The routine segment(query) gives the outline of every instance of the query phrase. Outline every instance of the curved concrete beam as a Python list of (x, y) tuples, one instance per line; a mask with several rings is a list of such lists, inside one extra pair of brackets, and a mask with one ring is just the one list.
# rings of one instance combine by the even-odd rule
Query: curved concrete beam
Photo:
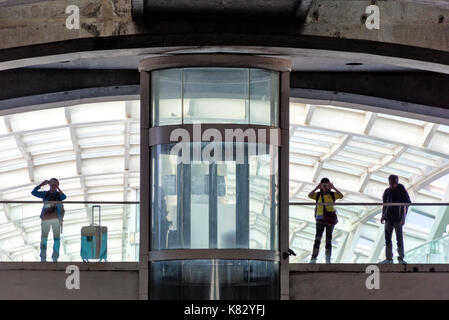
[(297, 37), (274, 35), (198, 34), (172, 34), (170, 35), (145, 35), (73, 40), (0, 50), (0, 70), (4, 70), (81, 59), (98, 58), (114, 56), (140, 56), (146, 58), (152, 55), (168, 54), (225, 52), (276, 55), (282, 55), (290, 57), (301, 56), (299, 57), (335, 59), (336, 63), (349, 60), (356, 62), (374, 63), (449, 74), (449, 52), (368, 41), (305, 36)]
[[(313, 0), (305, 24), (299, 24), (282, 16), (272, 20), (248, 21), (244, 18), (240, 19), (192, 19), (190, 15), (160, 20), (154, 19), (144, 26), (132, 20), (132, 0), (90, 0), (26, 1), (8, 0), (0, 8), (0, 49), (77, 39), (140, 34), (163, 34), (220, 33), (272, 34), (296, 36), (321, 36), (342, 39), (367, 40), (427, 48), (445, 51), (449, 51), (449, 7), (443, 1), (415, 0), (386, 0), (382, 1), (362, 0)], [(380, 30), (368, 30), (365, 25), (367, 17), (366, 8), (374, 3), (380, 9)], [(80, 30), (67, 29), (65, 23), (68, 16), (65, 11), (69, 5), (76, 5), (80, 10)], [(191, 0), (177, 0), (176, 4), (185, 6), (192, 2)], [(253, 4), (266, 5), (266, 0), (252, 1)], [(276, 2), (293, 4), (293, 0)]]
[[(144, 25), (136, 23), (131, 16), (131, 0), (77, 0), (37, 1), (29, 0), (0, 7), (0, 69), (15, 68), (41, 63), (69, 60), (82, 56), (109, 54), (130, 54), (128, 50), (132, 49), (143, 54), (158, 54), (176, 51), (182, 47), (190, 49), (221, 46), (229, 47), (236, 52), (245, 52), (258, 49), (261, 53), (293, 55), (318, 54), (344, 58), (378, 61), (388, 64), (406, 66), (417, 69), (448, 73), (449, 57), (449, 8), (437, 4), (433, 5), (419, 1), (388, 0), (375, 2), (380, 8), (381, 22), (379, 30), (368, 30), (365, 25), (366, 7), (372, 4), (372, 0), (314, 0), (305, 23), (299, 23), (294, 19), (265, 19), (261, 21), (251, 21), (243, 19), (193, 19), (187, 15), (181, 18), (160, 20), (155, 19)], [(68, 16), (65, 12), (66, 6), (76, 4), (80, 10), (80, 30), (67, 30), (65, 23)]]

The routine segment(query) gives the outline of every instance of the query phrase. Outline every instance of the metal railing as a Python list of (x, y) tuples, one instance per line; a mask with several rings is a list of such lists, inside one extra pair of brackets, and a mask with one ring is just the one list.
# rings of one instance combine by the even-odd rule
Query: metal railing
[(371, 202), (337, 202), (333, 203), (325, 202), (312, 202), (308, 201), (310, 202), (290, 202), (289, 205), (298, 206), (322, 205), (331, 206), (449, 206), (449, 203), (393, 203)]

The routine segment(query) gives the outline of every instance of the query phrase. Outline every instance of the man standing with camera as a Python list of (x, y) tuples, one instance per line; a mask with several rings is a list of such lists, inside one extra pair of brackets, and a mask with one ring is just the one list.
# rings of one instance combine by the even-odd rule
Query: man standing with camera
[[(62, 201), (66, 199), (66, 196), (59, 187), (59, 181), (55, 178), (43, 181), (42, 183), (34, 188), (31, 194), (36, 197), (41, 198), (45, 202), (40, 215), (41, 221), (41, 233), (40, 256), (42, 262), (46, 262), (47, 241), (50, 228), (52, 228), (54, 241), (52, 259), (53, 262), (57, 262), (59, 257), (60, 241), (60, 236), (64, 213), (64, 209), (62, 203), (46, 203), (49, 201)], [(48, 191), (39, 191), (39, 189), (48, 184), (50, 188)]]
[[(326, 263), (331, 263), (332, 243), (332, 235), (334, 227), (338, 222), (336, 211), (332, 205), (317, 205), (315, 208), (316, 232), (312, 255), (310, 263), (316, 264), (322, 237), (324, 232), (326, 233), (325, 256)], [(328, 178), (323, 178), (318, 186), (308, 194), (309, 199), (313, 199), (318, 203), (326, 203), (330, 204), (335, 203), (336, 200), (343, 198), (343, 194), (333, 185)], [(335, 192), (331, 191), (334, 188)], [(315, 191), (319, 190), (319, 192)]]

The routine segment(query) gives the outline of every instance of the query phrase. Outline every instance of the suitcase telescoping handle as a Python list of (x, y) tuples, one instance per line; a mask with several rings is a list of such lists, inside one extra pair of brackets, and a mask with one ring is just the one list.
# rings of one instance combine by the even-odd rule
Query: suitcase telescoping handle
[(92, 226), (94, 223), (94, 209), (97, 208), (99, 209), (99, 226), (101, 226), (101, 206), (99, 205), (93, 205), (92, 208)]

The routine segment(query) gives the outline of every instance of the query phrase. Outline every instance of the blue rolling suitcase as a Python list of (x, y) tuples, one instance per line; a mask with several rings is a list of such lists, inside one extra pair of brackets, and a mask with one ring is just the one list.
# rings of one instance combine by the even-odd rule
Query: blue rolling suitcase
[[(101, 207), (98, 205), (93, 205), (92, 208), (92, 223), (90, 226), (86, 226), (82, 227), (81, 232), (81, 257), (84, 262), (88, 262), (90, 258), (91, 259), (96, 259), (107, 261), (107, 227), (101, 225)], [(97, 207), (99, 211), (99, 225), (94, 224), (94, 211)]]

